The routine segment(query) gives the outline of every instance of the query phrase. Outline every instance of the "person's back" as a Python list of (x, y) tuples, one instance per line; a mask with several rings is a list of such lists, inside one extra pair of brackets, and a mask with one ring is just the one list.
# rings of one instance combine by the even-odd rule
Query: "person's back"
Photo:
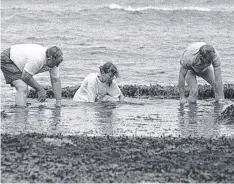
[[(30, 65), (30, 70), (33, 65), (33, 72), (34, 70), (36, 71), (41, 69), (46, 63), (46, 51), (48, 48), (40, 45), (34, 44), (17, 44), (10, 47), (10, 58), (22, 72), (26, 64), (29, 65)], [(25, 69), (27, 70), (27, 65)]]
[(180, 63), (184, 68), (188, 69), (192, 69), (192, 67), (198, 58), (197, 59), (199, 52), (199, 51), (201, 47), (202, 46), (207, 44), (204, 42), (195, 42), (190, 44), (189, 44), (183, 53), (180, 59)]

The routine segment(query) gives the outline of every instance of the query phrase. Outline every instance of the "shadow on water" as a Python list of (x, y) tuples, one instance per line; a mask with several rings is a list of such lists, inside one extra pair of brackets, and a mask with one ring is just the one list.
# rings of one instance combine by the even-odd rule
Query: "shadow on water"
[(49, 99), (43, 105), (32, 99), (31, 101), (31, 105), (26, 108), (14, 108), (10, 106), (4, 106), (4, 112), (6, 113), (6, 117), (2, 118), (1, 131), (12, 134), (34, 132), (52, 134), (75, 135), (100, 136), (106, 135), (117, 136), (123, 135), (132, 136), (162, 136), (166, 135), (179, 136), (202, 136), (206, 137), (227, 135), (228, 136), (234, 136), (234, 125), (227, 125), (217, 120), (217, 118), (221, 113), (225, 107), (229, 105), (231, 101), (227, 101), (223, 104), (212, 103), (211, 101), (207, 100), (200, 101), (196, 104), (187, 104), (183, 106), (179, 105), (178, 100), (172, 99), (140, 99), (126, 98), (126, 102), (122, 103), (104, 103), (106, 102), (92, 104), (90, 103), (77, 103), (69, 99), (64, 99), (63, 104), (64, 104), (61, 108), (57, 108), (53, 105), (54, 101)]

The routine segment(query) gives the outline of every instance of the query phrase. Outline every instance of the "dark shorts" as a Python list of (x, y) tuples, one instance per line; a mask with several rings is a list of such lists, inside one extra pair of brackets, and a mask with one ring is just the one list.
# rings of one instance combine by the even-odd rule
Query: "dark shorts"
[(11, 84), (12, 82), (12, 81), (16, 80), (21, 79), (22, 73), (19, 69), (10, 58), (10, 48), (9, 48), (5, 50), (1, 53), (1, 69), (3, 73), (5, 78), (6, 84)]

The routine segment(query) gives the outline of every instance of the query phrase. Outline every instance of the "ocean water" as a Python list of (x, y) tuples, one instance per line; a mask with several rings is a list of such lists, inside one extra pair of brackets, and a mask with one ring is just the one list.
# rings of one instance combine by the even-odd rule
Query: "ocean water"
[[(1, 51), (16, 43), (37, 43), (46, 46), (58, 45), (64, 51), (64, 61), (61, 65), (61, 77), (63, 86), (69, 86), (81, 83), (84, 77), (90, 73), (99, 71), (99, 66), (104, 63), (110, 61), (117, 65), (120, 73), (119, 84), (148, 84), (176, 85), (177, 83), (180, 56), (187, 45), (195, 41), (204, 41), (213, 44), (220, 53), (222, 57), (222, 63), (223, 79), (224, 83), (234, 83), (234, 78), (233, 74), (234, 68), (234, 1), (230, 0), (225, 0), (221, 2), (218, 0), (200, 0), (196, 1), (182, 0), (158, 0), (154, 1), (148, 0), (100, 0), (84, 1), (68, 0), (64, 1), (58, 0), (42, 0), (38, 1), (26, 0), (10, 0), (6, 1), (2, 1), (1, 12)], [(44, 84), (49, 84), (48, 75), (44, 73), (37, 76), (38, 81)], [(5, 90), (4, 80), (0, 85)], [(199, 83), (205, 83), (202, 79)]]
[[(9, 0), (1, 2), (1, 51), (16, 43), (35, 43), (49, 46), (58, 45), (64, 53), (64, 60), (60, 68), (62, 87), (80, 85), (84, 77), (90, 73), (99, 71), (99, 66), (109, 61), (113, 62), (119, 68), (120, 78), (116, 79), (119, 84), (146, 84), (177, 85), (180, 56), (188, 44), (197, 41), (203, 41), (213, 44), (220, 53), (222, 58), (222, 74), (224, 84), (234, 84), (234, 1), (230, 0), (198, 0), (194, 1), (184, 0), (137, 0), (94, 0), (90, 1), (84, 0), (42, 0), (38, 1), (28, 0)], [(97, 131), (89, 134), (100, 135), (99, 127), (108, 127), (104, 131), (109, 131), (111, 135), (120, 135), (124, 134), (137, 135), (157, 135), (170, 134), (177, 135), (184, 131), (186, 136), (190, 134), (206, 136), (206, 131), (209, 127), (208, 135), (228, 135), (233, 136), (233, 125), (219, 125), (215, 123), (215, 119), (227, 105), (234, 102), (229, 100), (217, 111), (210, 101), (201, 101), (195, 109), (188, 106), (183, 109), (178, 108), (178, 100), (158, 101), (148, 101), (143, 99), (140, 106), (136, 103), (118, 104), (113, 111), (104, 105), (72, 105), (72, 99), (65, 100), (65, 105), (62, 109), (62, 114), (56, 114), (53, 105), (54, 101), (48, 99), (41, 107), (35, 99), (28, 99), (32, 103), (27, 110), (18, 110), (13, 107), (15, 90), (5, 83), (2, 72), (1, 73), (1, 108), (9, 115), (7, 119), (2, 119), (2, 130), (6, 132), (25, 132), (30, 131), (49, 132), (55, 129), (55, 133), (69, 134), (75, 128), (77, 134), (89, 131)], [(35, 76), (36, 80), (43, 85), (50, 85), (48, 73), (42, 73)], [(199, 83), (204, 84), (204, 80), (198, 79)], [(58, 121), (56, 120), (57, 116), (62, 118)], [(58, 123), (53, 124), (54, 120)]]

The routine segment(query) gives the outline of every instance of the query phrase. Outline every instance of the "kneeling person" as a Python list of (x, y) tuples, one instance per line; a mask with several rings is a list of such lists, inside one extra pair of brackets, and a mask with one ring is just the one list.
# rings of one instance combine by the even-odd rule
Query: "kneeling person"
[(55, 46), (50, 48), (44, 47), (40, 45), (34, 44), (18, 44), (12, 46), (1, 53), (1, 69), (4, 75), (7, 84), (10, 84), (16, 88), (17, 92), (15, 98), (15, 102), (17, 106), (26, 107), (27, 103), (28, 85), (35, 89), (38, 95), (38, 100), (41, 102), (45, 101), (46, 97), (46, 91), (42, 87), (33, 77), (35, 75), (46, 71), (50, 71), (50, 77), (53, 90), (55, 95), (56, 101), (56, 106), (61, 106), (61, 84), (59, 72), (59, 65), (63, 60), (63, 54), (59, 48)]
[(118, 71), (114, 64), (110, 63), (112, 62), (108, 62), (104, 64), (104, 65), (100, 67), (100, 73), (92, 73), (85, 77), (80, 87), (75, 94), (73, 99), (74, 101), (83, 102), (88, 102), (107, 101), (122, 101), (124, 100), (124, 96), (113, 77), (118, 77)]

